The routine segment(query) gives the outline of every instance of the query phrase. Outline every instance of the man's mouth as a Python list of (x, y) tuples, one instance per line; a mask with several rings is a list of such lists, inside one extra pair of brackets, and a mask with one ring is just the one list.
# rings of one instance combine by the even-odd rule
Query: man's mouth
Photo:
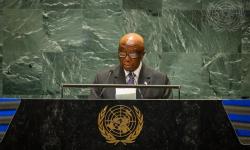
[(127, 67), (131, 67), (132, 66), (128, 64), (124, 64), (123, 66), (129, 68)]

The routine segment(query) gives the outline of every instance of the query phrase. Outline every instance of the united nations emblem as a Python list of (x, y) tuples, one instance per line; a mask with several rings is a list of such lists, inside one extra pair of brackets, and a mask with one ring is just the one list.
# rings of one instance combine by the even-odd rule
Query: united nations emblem
[(127, 106), (123, 105), (117, 105), (109, 108), (106, 105), (101, 111), (98, 116), (98, 126), (99, 130), (102, 135), (106, 140), (107, 143), (110, 143), (115, 145), (119, 143), (120, 142), (124, 144), (125, 145), (129, 143), (133, 143), (140, 133), (142, 129), (143, 125), (143, 116), (139, 110), (139, 109), (134, 106), (133, 105), (133, 109)]

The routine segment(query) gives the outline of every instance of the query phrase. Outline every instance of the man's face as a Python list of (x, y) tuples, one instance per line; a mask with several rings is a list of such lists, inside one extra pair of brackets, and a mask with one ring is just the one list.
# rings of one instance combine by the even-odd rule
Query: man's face
[(131, 72), (137, 69), (140, 64), (141, 59), (142, 60), (144, 53), (144, 49), (141, 48), (135, 45), (136, 46), (129, 45), (131, 46), (125, 45), (121, 45), (119, 46), (119, 50), (118, 57), (119, 55), (120, 64), (123, 68), (124, 69)]

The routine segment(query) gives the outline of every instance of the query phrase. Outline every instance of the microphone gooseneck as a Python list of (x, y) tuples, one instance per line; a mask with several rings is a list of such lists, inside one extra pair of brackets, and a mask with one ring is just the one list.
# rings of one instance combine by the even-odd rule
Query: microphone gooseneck
[[(141, 99), (144, 99), (144, 97), (142, 93), (140, 88), (138, 88), (138, 91), (140, 95)], [(138, 80), (134, 80), (136, 81), (136, 85), (138, 85)], [(133, 76), (135, 77), (134, 73)]]
[[(108, 81), (110, 77), (113, 72), (112, 68), (110, 71), (109, 69), (109, 73), (107, 78), (105, 82), (107, 84)], [(101, 97), (106, 88), (102, 88), (101, 93), (100, 91), (99, 97)]]

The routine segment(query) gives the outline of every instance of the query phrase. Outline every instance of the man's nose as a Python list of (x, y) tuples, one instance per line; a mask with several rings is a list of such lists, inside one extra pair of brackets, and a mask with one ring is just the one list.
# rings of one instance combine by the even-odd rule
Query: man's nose
[(125, 58), (125, 60), (130, 60), (130, 59), (129, 55), (126, 55)]

